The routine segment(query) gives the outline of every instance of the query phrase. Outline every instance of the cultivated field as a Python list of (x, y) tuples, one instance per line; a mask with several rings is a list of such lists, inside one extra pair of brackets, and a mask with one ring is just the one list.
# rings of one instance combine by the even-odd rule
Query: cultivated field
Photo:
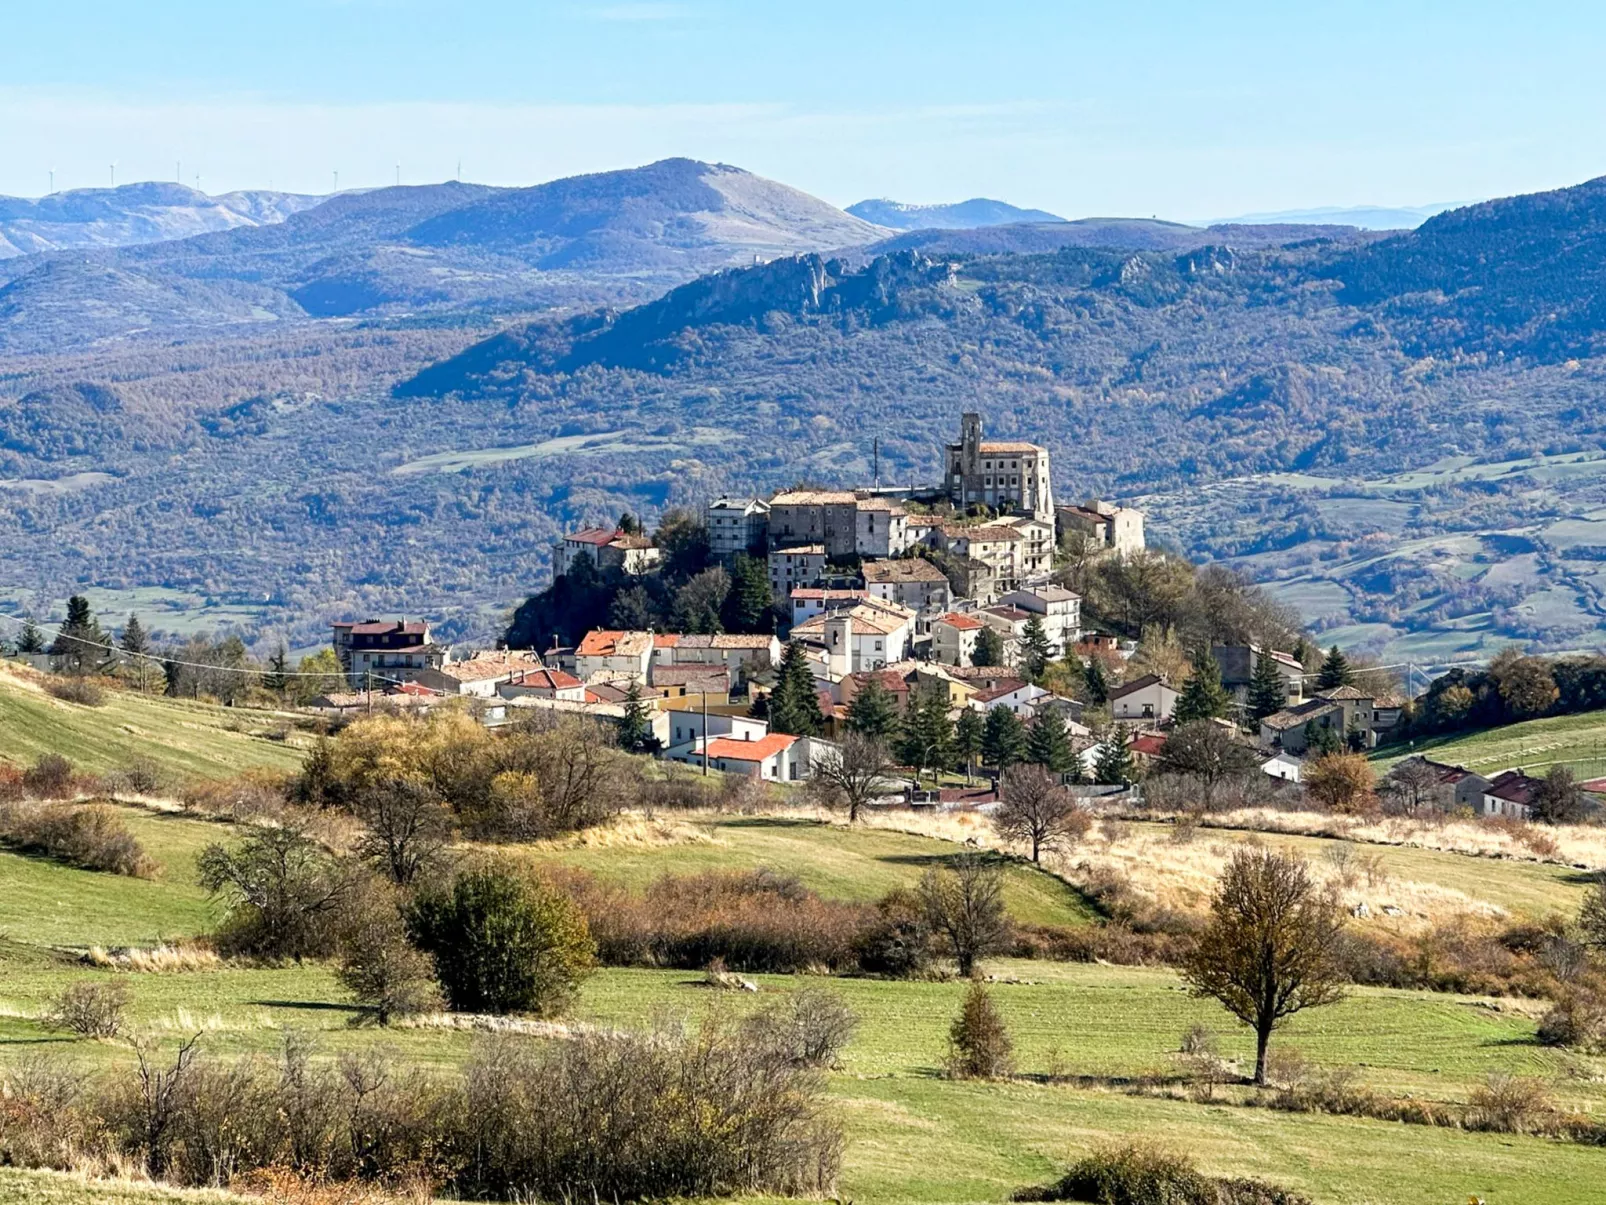
[(1580, 778), (1606, 777), (1606, 713), (1595, 712), (1526, 721), (1489, 730), (1416, 740), (1409, 749), (1396, 745), (1379, 752), (1380, 770), (1416, 752), (1442, 762), (1462, 765), (1486, 775), (1517, 766), (1539, 776), (1555, 764), (1569, 765)]

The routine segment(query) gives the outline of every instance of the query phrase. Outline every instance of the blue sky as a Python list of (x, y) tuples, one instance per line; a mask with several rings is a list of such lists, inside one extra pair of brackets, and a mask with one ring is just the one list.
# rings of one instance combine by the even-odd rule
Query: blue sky
[(342, 186), (375, 185), (452, 177), (515, 185), (679, 155), (735, 163), (843, 204), (871, 195), (932, 202), (986, 194), (1072, 216), (1111, 214), (1196, 218), (1320, 205), (1413, 204), (1471, 199), (1559, 186), (1606, 173), (1606, 6), (1563, 3), (1205, 3), (951, 2), (652, 0), (553, 3), (506, 0), (284, 0), (251, 6), (186, 0), (0, 0), (0, 193), (41, 194), (54, 167), (58, 188), (126, 181), (182, 176), (212, 192), (248, 186), (327, 192), (337, 169)]

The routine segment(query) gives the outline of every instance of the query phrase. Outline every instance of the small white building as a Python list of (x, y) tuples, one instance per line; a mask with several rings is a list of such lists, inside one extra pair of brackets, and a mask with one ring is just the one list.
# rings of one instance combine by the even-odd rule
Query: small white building
[(522, 674), (544, 668), (541, 659), (531, 653), (504, 651), (477, 654), (459, 661), (446, 661), (437, 669), (420, 670), (412, 680), (444, 695), (486, 698), (496, 698), (500, 686)]
[(830, 610), (849, 608), (872, 597), (867, 590), (808, 587), (793, 590), (790, 597), (791, 609), (791, 623), (794, 627)]
[(723, 496), (705, 506), (705, 521), (711, 552), (718, 558), (728, 560), (739, 554), (761, 555), (765, 548), (768, 534), (769, 504), (756, 498)]
[(896, 557), (908, 549), (911, 543), (908, 527), (909, 516), (900, 505), (877, 497), (858, 498), (855, 509), (855, 549), (858, 555), (865, 558), (885, 558)]
[(646, 681), (654, 647), (653, 633), (641, 631), (593, 630), (585, 636), (575, 651), (576, 675), (584, 682), (599, 674), (621, 674), (642, 682)]
[(520, 671), (512, 677), (499, 683), (497, 687), (497, 694), (506, 699), (531, 697), (581, 703), (586, 702), (586, 686), (580, 679), (560, 669), (541, 668)]
[(969, 666), (973, 664), (977, 641), (985, 625), (982, 620), (971, 614), (948, 612), (932, 623), (932, 656), (935, 661), (948, 666)]
[(1149, 674), (1111, 690), (1108, 695), (1113, 719), (1120, 721), (1142, 721), (1156, 723), (1171, 718), (1179, 692), (1161, 677)]
[(814, 586), (824, 573), (827, 561), (825, 546), (817, 543), (771, 550), (768, 555), (768, 573), (774, 599), (777, 605), (785, 605), (794, 589)]
[(893, 604), (862, 602), (851, 608), (822, 614), (793, 629), (791, 637), (824, 649), (829, 680), (835, 681), (849, 673), (878, 669), (905, 659), (914, 628), (914, 613)]
[(888, 560), (866, 561), (860, 568), (867, 592), (874, 597), (898, 603), (919, 612), (936, 609), (946, 610), (951, 604), (952, 594), (947, 576), (938, 566), (921, 556)]
[(1143, 551), (1145, 547), (1144, 520), (1141, 512), (1096, 499), (1088, 499), (1081, 506), (1070, 505), (1057, 507), (1057, 517), (1061, 531), (1083, 533), (1095, 548), (1112, 551), (1121, 556)]
[(658, 565), (661, 553), (648, 538), (638, 533), (628, 533), (616, 528), (592, 528), (568, 534), (556, 543), (553, 550), (553, 580), (570, 573), (579, 557), (589, 557), (599, 573), (614, 569), (635, 577), (651, 571)]
[(1037, 614), (1048, 638), (1052, 655), (1059, 658), (1081, 638), (1081, 596), (1056, 584), (1022, 588), (1004, 595), (1000, 603)]
[(1006, 708), (1023, 719), (1031, 718), (1039, 701), (1052, 693), (1042, 687), (1018, 680), (1004, 680), (994, 685), (978, 691), (967, 700), (967, 706), (974, 710), (987, 712), (999, 707)]

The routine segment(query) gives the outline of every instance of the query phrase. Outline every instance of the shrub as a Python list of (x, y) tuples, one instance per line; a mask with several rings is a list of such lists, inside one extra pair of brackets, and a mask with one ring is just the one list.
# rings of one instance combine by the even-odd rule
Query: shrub
[(838, 1056), (857, 1028), (859, 1019), (838, 994), (823, 988), (806, 988), (789, 994), (783, 1001), (751, 1015), (744, 1024), (749, 1027), (751, 1040), (772, 1047), (777, 1056), (791, 1066), (807, 1068), (832, 1068), (838, 1065)]
[(1571, 990), (1564, 993), (1540, 1021), (1536, 1037), (1542, 1044), (1567, 1048), (1583, 1053), (1606, 1053), (1606, 1001), (1586, 990)]
[(1017, 1199), (1048, 1201), (1061, 1200), (1092, 1202), (1102, 1205), (1310, 1205), (1309, 1197), (1254, 1180), (1213, 1178), (1199, 1172), (1188, 1155), (1170, 1153), (1148, 1145), (1134, 1143), (1102, 1149), (1078, 1162), (1060, 1182), (1046, 1189), (1020, 1194)]
[(25, 793), (38, 799), (60, 799), (70, 797), (73, 792), (74, 769), (71, 762), (59, 754), (44, 754), (22, 774), (22, 786)]
[(856, 944), (856, 956), (860, 968), (868, 973), (904, 977), (920, 974), (927, 968), (931, 955), (931, 936), (924, 905), (916, 893), (896, 887), (877, 902), (874, 915), (860, 932)]
[(146, 757), (135, 757), (104, 777), (102, 786), (114, 797), (122, 795), (154, 795), (162, 789), (166, 776), (158, 762)]
[(227, 913), (217, 941), (225, 950), (268, 958), (300, 960), (332, 953), (336, 944), (341, 909), (351, 892), (355, 881), (346, 866), (295, 825), (257, 829), (232, 849), (215, 843), (203, 850), (197, 862), (201, 885), (226, 901)]
[(26, 1056), (0, 1069), (0, 1166), (39, 1167), (62, 1170), (71, 1167), (84, 1146), (87, 1124), (81, 1104), (87, 1084), (81, 1069), (56, 1058), (36, 1055)]
[(529, 1012), (546, 1017), (563, 1011), (594, 964), (596, 949), (584, 916), (572, 900), (539, 882), (495, 866), (464, 871), (447, 887), (422, 892), (408, 910), (407, 925), (413, 940), (433, 957), (437, 975), (454, 1010), (475, 1012)]
[(1469, 1129), (1506, 1133), (1543, 1133), (1549, 1129), (1557, 1111), (1542, 1083), (1534, 1079), (1494, 1073), (1470, 1094), (1466, 1123)]
[(1007, 1076), (1012, 1072), (1013, 1049), (1006, 1025), (998, 1012), (986, 987), (978, 978), (970, 982), (960, 1011), (950, 1029), (946, 1070), (955, 1078), (993, 1079)]
[(122, 1028), (124, 1016), (129, 1000), (129, 989), (123, 982), (95, 983), (81, 981), (70, 985), (51, 1001), (42, 1021), (50, 1029), (71, 1032), (83, 1037), (108, 1038), (117, 1036)]
[(105, 700), (105, 691), (99, 684), (89, 679), (76, 677), (50, 678), (46, 683), (46, 690), (55, 698), (83, 706), (94, 707), (104, 706)]
[(180, 792), (180, 800), (185, 810), (244, 822), (265, 819), (276, 819), (284, 813), (286, 785), (284, 776), (268, 771), (252, 770), (230, 778), (193, 780), (185, 784)]
[(430, 960), (410, 943), (394, 892), (379, 884), (372, 884), (347, 911), (340, 929), (337, 977), (355, 1001), (382, 1027), (393, 1018), (438, 1010), (441, 1002)]
[(39, 853), (84, 869), (142, 878), (153, 878), (158, 869), (128, 828), (112, 809), (99, 805), (0, 803), (0, 842), (24, 852)]

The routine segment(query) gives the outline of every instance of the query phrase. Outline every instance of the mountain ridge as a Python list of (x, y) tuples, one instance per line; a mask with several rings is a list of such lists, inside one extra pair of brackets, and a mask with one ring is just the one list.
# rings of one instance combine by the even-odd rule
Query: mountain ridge
[(904, 231), (920, 229), (970, 229), (987, 226), (1066, 221), (1063, 217), (1038, 209), (1023, 208), (991, 198), (978, 197), (955, 203), (916, 204), (900, 202), (885, 198), (862, 200), (844, 208), (845, 212), (889, 229)]

